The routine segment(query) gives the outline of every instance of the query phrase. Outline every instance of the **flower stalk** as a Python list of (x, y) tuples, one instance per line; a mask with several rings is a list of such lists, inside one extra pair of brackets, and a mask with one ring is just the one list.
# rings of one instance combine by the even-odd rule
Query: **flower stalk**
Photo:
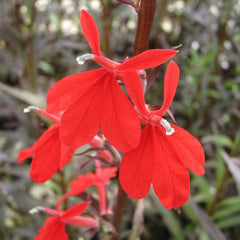
[[(140, 8), (138, 12), (137, 10), (138, 16), (138, 20), (137, 29), (134, 46), (133, 55), (134, 56), (135, 56), (144, 51), (148, 49), (148, 47), (150, 36), (151, 31), (153, 23), (154, 16), (156, 3), (156, 0), (142, 0), (140, 4)], [(115, 210), (113, 222), (115, 229), (118, 234), (115, 236), (114, 240), (118, 240), (121, 226), (121, 222), (125, 204), (126, 204), (127, 200), (127, 195), (122, 188), (120, 184), (119, 185), (117, 203)]]
[(133, 57), (149, 48), (148, 47), (148, 46), (153, 23), (155, 10), (156, 4), (156, 0), (142, 0), (140, 6), (140, 10), (136, 13), (138, 13), (138, 22), (137, 29), (134, 46), (133, 55)]

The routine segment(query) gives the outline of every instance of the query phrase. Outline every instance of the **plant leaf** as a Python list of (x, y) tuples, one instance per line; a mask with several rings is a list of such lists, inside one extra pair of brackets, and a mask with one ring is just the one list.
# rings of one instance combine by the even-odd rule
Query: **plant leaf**
[(203, 210), (195, 203), (191, 197), (190, 197), (188, 201), (189, 206), (190, 205), (198, 219), (201, 225), (211, 239), (216, 240), (227, 240), (223, 233), (221, 231), (211, 219), (204, 210)]
[(20, 89), (15, 87), (11, 87), (5, 84), (1, 83), (0, 84), (0, 91), (2, 91), (12, 96), (17, 99), (26, 103), (30, 105), (33, 105), (38, 107), (45, 108), (46, 104), (46, 102), (44, 98), (39, 96), (36, 94), (29, 91)]

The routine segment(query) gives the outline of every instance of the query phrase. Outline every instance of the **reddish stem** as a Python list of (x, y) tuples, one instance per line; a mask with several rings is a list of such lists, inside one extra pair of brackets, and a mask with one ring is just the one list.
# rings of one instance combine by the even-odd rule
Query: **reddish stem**
[(137, 29), (134, 46), (133, 55), (134, 56), (148, 49), (149, 40), (152, 27), (153, 23), (154, 16), (156, 4), (156, 0), (142, 0), (141, 3), (140, 7), (140, 11), (138, 11), (138, 22)]
[[(141, 0), (140, 7), (138, 11), (137, 10), (138, 16), (138, 22), (137, 29), (134, 46), (133, 55), (134, 56), (148, 49), (148, 47), (150, 36), (151, 31), (153, 23), (154, 16), (156, 3), (156, 0)], [(114, 214), (113, 224), (117, 233), (117, 235), (112, 239), (117, 240), (118, 240), (121, 226), (121, 223), (124, 207), (127, 201), (127, 195), (119, 184), (118, 195), (117, 203)]]

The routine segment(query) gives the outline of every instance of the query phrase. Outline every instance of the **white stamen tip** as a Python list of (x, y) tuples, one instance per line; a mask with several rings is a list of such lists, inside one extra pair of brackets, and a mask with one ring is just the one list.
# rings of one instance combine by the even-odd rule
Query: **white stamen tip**
[(34, 208), (30, 210), (29, 209), (29, 214), (34, 214), (40, 212), (38, 211), (43, 211), (43, 208), (41, 207), (36, 207)]
[(175, 132), (174, 128), (172, 128), (168, 121), (164, 119), (163, 118), (160, 124), (166, 129), (166, 135), (171, 135)]
[(23, 112), (25, 113), (29, 113), (31, 111), (38, 111), (38, 107), (33, 106), (29, 106), (26, 108), (24, 108)]
[(27, 108), (24, 108), (23, 112), (25, 113), (29, 113), (31, 111)]
[(81, 65), (84, 64), (85, 61), (89, 60), (93, 60), (94, 59), (94, 55), (92, 54), (85, 54), (81, 56), (78, 56), (76, 59), (77, 63)]

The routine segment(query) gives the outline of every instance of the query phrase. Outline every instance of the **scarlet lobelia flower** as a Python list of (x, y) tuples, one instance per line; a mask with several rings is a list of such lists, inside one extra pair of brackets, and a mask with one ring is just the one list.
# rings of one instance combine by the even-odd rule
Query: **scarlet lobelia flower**
[(69, 224), (77, 226), (86, 227), (90, 228), (91, 229), (97, 229), (98, 227), (98, 223), (95, 219), (88, 217), (77, 216), (84, 212), (91, 202), (83, 202), (85, 203), (80, 203), (75, 205), (64, 212), (65, 211), (51, 209), (42, 207), (37, 207), (31, 210), (30, 211), (31, 214), (35, 213), (39, 211), (43, 211), (51, 215), (53, 215), (52, 217), (48, 217), (45, 222), (43, 227), (39, 229), (39, 235), (34, 238), (36, 240), (67, 240), (69, 239), (67, 234), (65, 230), (65, 224)]
[(36, 107), (31, 106), (24, 109), (24, 112), (36, 111), (42, 114), (51, 120), (55, 122), (38, 140), (32, 147), (25, 149), (20, 152), (18, 156), (18, 163), (22, 163), (25, 159), (33, 155), (34, 155), (31, 165), (30, 176), (32, 180), (38, 183), (42, 183), (48, 180), (56, 173), (58, 169), (62, 169), (64, 165), (68, 163), (71, 160), (74, 149), (64, 144), (60, 141), (59, 134), (59, 127), (60, 117), (48, 113), (44, 110)]
[(142, 91), (141, 83), (137, 71), (159, 65), (166, 61), (178, 52), (174, 50), (166, 50), (156, 49), (146, 51), (130, 59), (125, 59), (124, 63), (121, 64), (104, 57), (101, 53), (98, 30), (93, 18), (84, 10), (82, 10), (80, 19), (82, 28), (86, 38), (92, 50), (93, 54), (86, 54), (77, 58), (78, 63), (82, 64), (86, 60), (93, 60), (103, 67), (99, 69), (71, 75), (59, 81), (50, 88), (47, 98), (47, 111), (51, 113), (56, 114), (64, 110), (60, 127), (60, 135), (62, 140), (65, 144), (76, 148), (87, 143), (96, 135), (100, 126), (103, 133), (110, 143), (120, 151), (125, 152), (129, 151), (138, 146), (140, 140), (141, 132), (139, 119), (136, 112), (131, 104), (118, 85), (117, 78), (123, 81), (129, 94), (133, 101), (137, 93)]
[[(62, 169), (71, 159), (74, 152), (74, 149), (62, 143), (60, 139), (59, 134), (60, 117), (48, 113), (43, 109), (36, 107), (30, 106), (24, 109), (25, 112), (33, 111), (37, 111), (45, 116), (49, 119), (55, 122), (39, 139), (32, 147), (23, 150), (19, 152), (18, 159), (18, 164), (22, 163), (25, 159), (30, 157), (30, 156), (34, 155), (31, 165), (30, 176), (32, 180), (38, 183), (42, 183), (48, 180), (56, 173), (58, 169)], [(100, 156), (107, 162), (111, 162), (113, 158), (111, 154), (107, 149), (102, 151), (97, 151)], [(103, 141), (98, 136), (94, 136), (94, 138), (88, 142), (93, 147), (103, 147)]]
[(71, 183), (71, 188), (60, 200), (57, 204), (57, 209), (60, 209), (60, 206), (66, 198), (72, 195), (78, 195), (83, 192), (88, 188), (94, 184), (97, 188), (98, 193), (99, 197), (99, 208), (100, 215), (102, 215), (106, 214), (107, 210), (106, 205), (106, 197), (105, 186), (109, 181), (110, 179), (116, 177), (117, 167), (111, 167), (101, 168), (100, 162), (96, 159), (95, 165), (96, 173), (89, 173), (85, 175), (81, 175)]
[(169, 107), (174, 97), (179, 78), (179, 69), (176, 63), (171, 61), (167, 68), (164, 83), (164, 101), (162, 107), (156, 111), (149, 111), (144, 102), (143, 93), (134, 98), (139, 100), (136, 104), (141, 122), (146, 125), (142, 132), (140, 144), (137, 148), (130, 152), (126, 153), (123, 157), (120, 167), (120, 182), (123, 188), (130, 197), (137, 199), (145, 197), (148, 193), (152, 182), (154, 190), (160, 201), (168, 209), (181, 206), (186, 203), (189, 197), (190, 186), (188, 168), (197, 175), (205, 174), (203, 166), (205, 160), (203, 148), (198, 140), (185, 130), (173, 124), (162, 118)]

